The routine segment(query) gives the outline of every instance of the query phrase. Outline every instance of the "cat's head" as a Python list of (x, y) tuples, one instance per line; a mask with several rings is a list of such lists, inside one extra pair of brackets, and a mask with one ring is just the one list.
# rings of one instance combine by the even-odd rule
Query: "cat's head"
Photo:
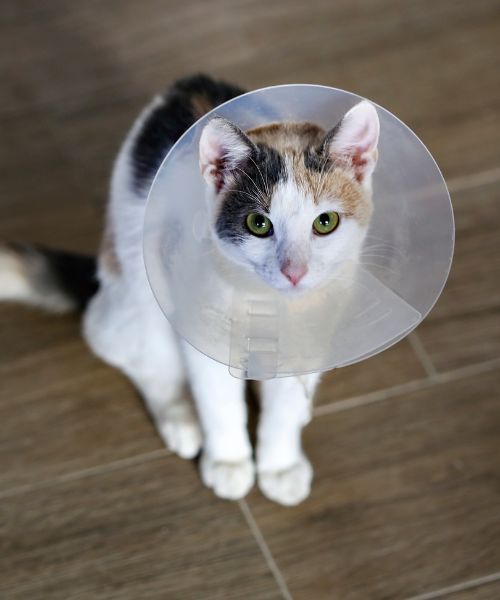
[(214, 235), (225, 255), (256, 273), (268, 284), (279, 291), (290, 294), (310, 290), (328, 281), (344, 261), (357, 258), (372, 213), (371, 178), (376, 164), (379, 122), (376, 110), (368, 101), (362, 101), (346, 113), (342, 120), (328, 133), (312, 123), (274, 123), (244, 132), (230, 122), (220, 117), (215, 117), (205, 126), (200, 139), (200, 169), (212, 192), (212, 222)]

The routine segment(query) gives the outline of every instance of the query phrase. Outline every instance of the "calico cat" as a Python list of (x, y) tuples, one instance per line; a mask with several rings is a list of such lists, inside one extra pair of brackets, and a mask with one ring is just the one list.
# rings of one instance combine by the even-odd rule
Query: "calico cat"
[[(301, 448), (301, 431), (311, 418), (312, 399), (320, 374), (261, 381), (261, 411), (255, 460), (248, 437), (243, 381), (233, 378), (226, 367), (205, 356), (177, 337), (156, 303), (146, 277), (142, 253), (142, 228), (148, 191), (158, 167), (174, 142), (199, 118), (222, 103), (243, 93), (240, 88), (200, 75), (178, 81), (163, 95), (156, 98), (140, 115), (125, 140), (114, 165), (105, 231), (97, 261), (33, 246), (5, 245), (0, 252), (0, 299), (26, 302), (56, 311), (83, 309), (83, 333), (91, 349), (103, 360), (124, 372), (138, 388), (165, 444), (182, 458), (194, 458), (201, 450), (200, 469), (202, 479), (220, 498), (241, 499), (251, 488), (257, 475), (260, 490), (269, 498), (284, 505), (295, 505), (309, 495), (313, 471)], [(200, 170), (213, 196), (212, 217), (213, 234), (223, 254), (259, 275), (270, 286), (285, 294), (306, 293), (328, 280), (334, 269), (343, 259), (357, 259), (372, 212), (371, 179), (376, 164), (379, 123), (376, 110), (368, 101), (357, 103), (328, 133), (312, 123), (273, 123), (244, 132), (234, 124), (215, 115), (204, 128), (199, 144)], [(182, 392), (186, 382), (191, 387), (194, 407)]]

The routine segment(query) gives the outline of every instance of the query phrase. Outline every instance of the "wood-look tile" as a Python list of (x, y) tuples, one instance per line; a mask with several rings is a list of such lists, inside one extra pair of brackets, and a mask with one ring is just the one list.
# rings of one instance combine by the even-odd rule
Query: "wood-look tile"
[[(12, 374), (2, 375), (7, 381), (2, 383), (0, 414), (2, 425), (0, 432), (0, 492), (22, 485), (32, 484), (58, 476), (163, 448), (163, 444), (154, 429), (141, 400), (127, 380), (121, 374), (85, 357), (85, 349), (73, 350), (65, 356), (51, 355), (46, 362), (41, 360), (29, 366), (14, 368)], [(16, 389), (16, 377), (19, 377), (19, 385)]]
[(497, 166), (499, 154), (495, 132), (500, 125), (497, 107), (500, 100), (500, 76), (496, 67), (500, 42), (500, 19), (496, 0), (473, 2), (445, 0), (438, 3), (427, 0), (416, 5), (389, 0), (377, 3), (364, 0), (354, 10), (349, 0), (316, 2), (313, 10), (304, 2), (281, 0), (270, 5), (263, 0), (236, 3), (220, 0), (209, 3), (148, 0), (140, 5), (114, 0), (70, 5), (56, 1), (37, 18), (23, 17), (22, 11), (10, 10), (10, 26), (4, 29), (4, 43), (10, 50), (3, 60), (12, 92), (3, 103), (10, 107), (14, 99), (28, 106), (48, 106), (54, 116), (68, 114), (83, 107), (109, 103), (109, 99), (139, 98), (145, 101), (174, 78), (201, 70), (232, 79), (250, 88), (285, 82), (304, 81), (333, 85), (360, 93), (388, 107), (414, 128), (435, 154), (446, 175), (455, 176)]
[[(35, 362), (39, 359), (40, 355), (65, 347), (80, 339), (80, 317), (76, 315), (59, 315), (49, 314), (37, 309), (1, 303), (0, 308), (0, 368), (2, 372), (12, 368), (12, 364), (18, 361), (31, 360)], [(4, 384), (4, 378), (0, 385)]]
[(34, 110), (33, 114), (13, 117), (2, 121), (2, 142), (0, 156), (0, 239), (10, 239), (38, 242), (88, 252), (95, 249), (101, 225), (88, 193), (80, 185), (72, 164), (59, 143), (56, 133), (40, 112)]
[(199, 600), (223, 599), (278, 600), (282, 597), (258, 547), (237, 505), (217, 500), (209, 491), (202, 488), (193, 465), (172, 456), (143, 464), (64, 483), (32, 493), (24, 493), (4, 500), (1, 504), (0, 596), (20, 600), (70, 600), (84, 598), (100, 599)]
[[(102, 227), (97, 210), (105, 201), (111, 163), (120, 142), (141, 106), (174, 78), (202, 70), (251, 88), (300, 81), (338, 86), (373, 99), (405, 120), (431, 149), (446, 177), (460, 177), (498, 166), (500, 118), (500, 14), (497, 0), (428, 0), (418, 3), (318, 0), (313, 6), (296, 0), (259, 0), (199, 2), (96, 0), (70, 5), (62, 0), (8, 0), (0, 5), (0, 239), (11, 238), (93, 253)], [(0, 306), (0, 494), (17, 486), (36, 486), (0, 502), (0, 596), (11, 599), (134, 598), (281, 598), (276, 586), (236, 505), (215, 500), (202, 486), (192, 465), (172, 457), (41, 488), (39, 482), (163, 448), (139, 399), (127, 380), (92, 357), (80, 339), (78, 319)], [(287, 509), (269, 503), (254, 491), (248, 502), (296, 600), (402, 599), (497, 572), (500, 564), (498, 372), (437, 386), (414, 394), (316, 419), (305, 433), (306, 447), (317, 469), (313, 496), (299, 508)], [(492, 185), (456, 194), (457, 248), (453, 271), (442, 299), (417, 333), (438, 371), (450, 369), (500, 356), (500, 287), (498, 186)], [(424, 373), (407, 341), (368, 361), (325, 375), (316, 399), (320, 405), (420, 378)], [(500, 595), (497, 582), (446, 596), (456, 600), (492, 600)]]
[(315, 467), (315, 478), (312, 495), (304, 504), (290, 509), (279, 508), (255, 493), (249, 498), (249, 505), (295, 600), (403, 599), (495, 572), (500, 562), (500, 455), (499, 451), (500, 407), (498, 392), (500, 377), (498, 372), (455, 381), (387, 401), (315, 419), (305, 432), (305, 446)]
[(76, 169), (80, 170), (85, 178), (85, 190), (92, 195), (94, 205), (103, 209), (107, 202), (110, 178), (113, 164), (121, 144), (133, 123), (143, 108), (152, 98), (145, 97), (140, 100), (136, 99), (111, 102), (94, 107), (85, 107), (76, 114), (61, 116), (56, 124), (61, 130), (61, 135), (67, 154), (71, 157)]
[[(13, 360), (2, 362), (0, 368), (0, 397), (20, 397), (37, 393), (42, 389), (48, 394), (52, 388), (58, 389), (69, 380), (82, 378), (91, 373), (99, 372), (104, 364), (92, 354), (81, 339), (72, 339), (71, 341), (52, 344), (20, 354)], [(50, 330), (50, 323), (45, 325), (45, 330)], [(25, 340), (30, 338), (26, 335)]]
[(402, 384), (412, 380), (420, 379), (426, 376), (426, 372), (414, 352), (408, 340), (404, 340), (382, 353), (369, 359), (353, 365), (333, 370), (324, 374), (316, 394), (314, 404), (318, 406), (329, 404), (336, 401)]
[(450, 276), (442, 295), (434, 309), (418, 330), (419, 337), (436, 367), (441, 371), (491, 359), (500, 356), (500, 258), (498, 254), (498, 239), (500, 228), (500, 184), (496, 183), (472, 189), (455, 194), (453, 200), (456, 225), (456, 244), (454, 260)]
[(32, 484), (56, 476), (129, 457), (163, 447), (147, 415), (141, 399), (123, 375), (106, 366), (92, 355), (82, 340), (78, 315), (61, 316), (49, 315), (32, 309), (0, 305), (0, 418), (2, 425), (0, 432), (0, 492), (16, 486)]

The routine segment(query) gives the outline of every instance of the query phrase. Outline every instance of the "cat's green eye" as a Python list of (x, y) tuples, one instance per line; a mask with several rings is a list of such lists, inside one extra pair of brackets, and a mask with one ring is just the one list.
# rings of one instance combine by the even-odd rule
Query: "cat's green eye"
[(333, 211), (329, 211), (320, 214), (313, 222), (313, 229), (316, 234), (321, 235), (326, 235), (332, 233), (336, 229), (339, 224), (340, 219), (338, 213)]
[(254, 235), (260, 237), (267, 237), (273, 234), (273, 227), (272, 223), (269, 218), (259, 213), (250, 213), (246, 218), (246, 225), (249, 231)]

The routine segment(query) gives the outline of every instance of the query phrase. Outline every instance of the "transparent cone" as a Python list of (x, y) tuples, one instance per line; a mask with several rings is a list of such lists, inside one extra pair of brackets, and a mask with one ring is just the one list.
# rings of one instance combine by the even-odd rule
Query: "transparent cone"
[(285, 85), (254, 91), (225, 103), (201, 119), (187, 131), (171, 150), (160, 167), (150, 192), (144, 227), (144, 257), (149, 280), (156, 299), (173, 328), (200, 352), (228, 366), (232, 375), (243, 378), (260, 379), (322, 371), (363, 360), (387, 348), (405, 336), (424, 319), (441, 293), (450, 269), (454, 242), (454, 224), (450, 198), (442, 176), (432, 156), (411, 130), (385, 109), (377, 107), (380, 123), (379, 159), (373, 178), (373, 215), (358, 264), (347, 263), (340, 265), (336, 277), (325, 286), (300, 297), (290, 298), (272, 289), (253, 274), (223, 259), (214, 245), (211, 236), (206, 185), (199, 171), (198, 144), (202, 129), (215, 114), (225, 117), (244, 130), (275, 121), (313, 121), (328, 131), (362, 98), (344, 91), (316, 85)]

